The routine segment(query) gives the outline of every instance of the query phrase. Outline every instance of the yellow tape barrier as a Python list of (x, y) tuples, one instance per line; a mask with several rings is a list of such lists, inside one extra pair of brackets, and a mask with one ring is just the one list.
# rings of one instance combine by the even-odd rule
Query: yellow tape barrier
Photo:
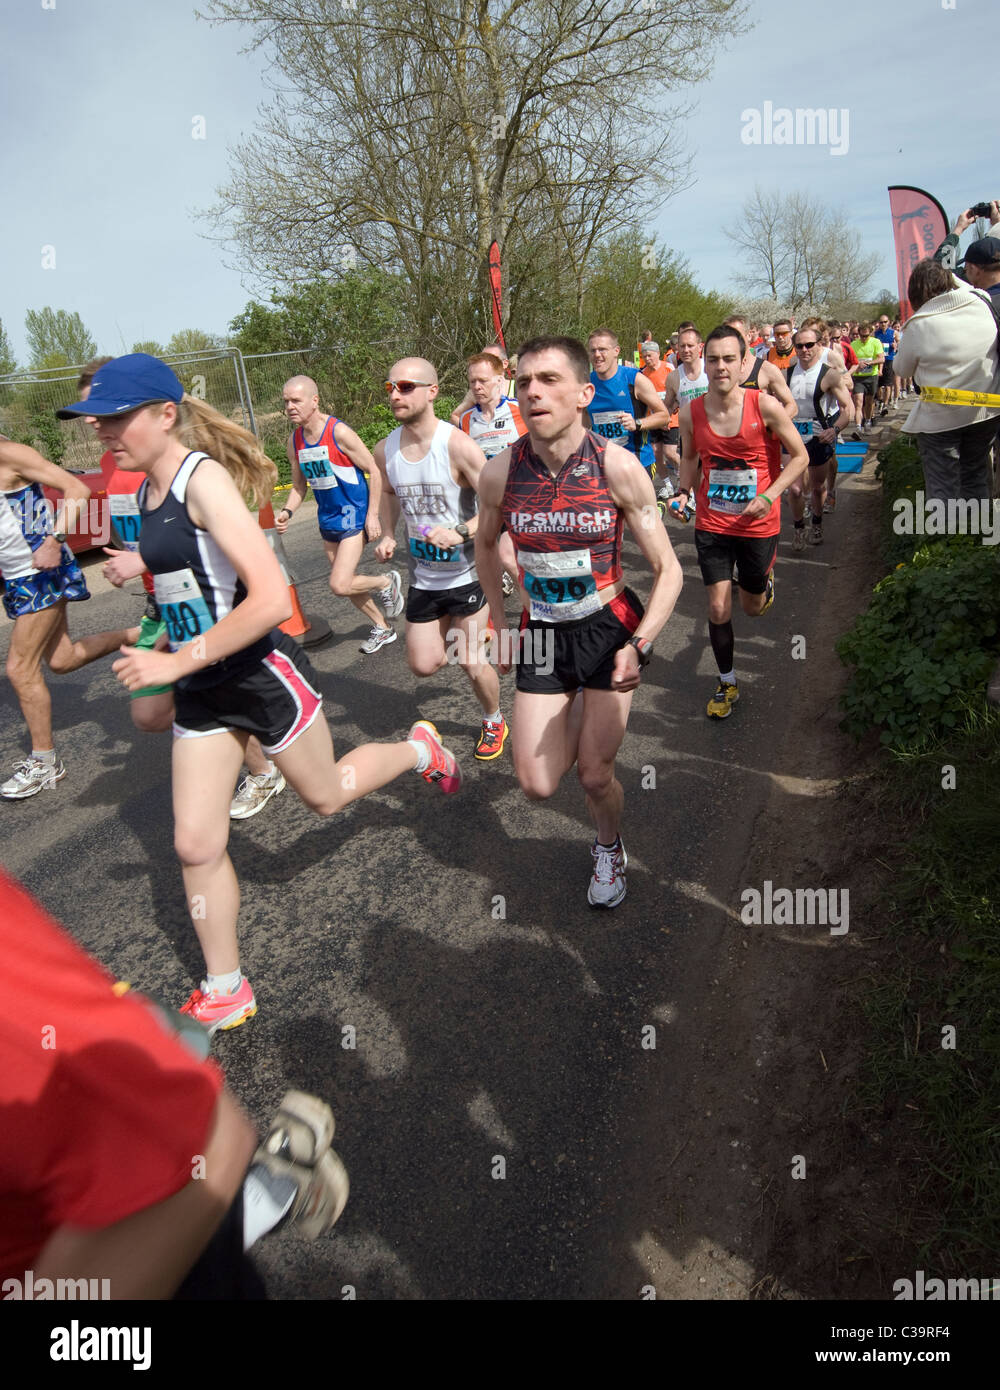
[(985, 407), (1000, 407), (1000, 394), (967, 391), (955, 389), (921, 386), (920, 400), (938, 404)]

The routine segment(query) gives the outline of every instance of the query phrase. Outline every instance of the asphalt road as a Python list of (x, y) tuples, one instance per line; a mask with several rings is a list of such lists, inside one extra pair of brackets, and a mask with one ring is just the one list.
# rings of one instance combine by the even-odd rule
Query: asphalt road
[[(311, 1246), (279, 1231), (257, 1250), (273, 1298), (363, 1298), (635, 1298), (649, 1277), (643, 1253), (651, 1240), (679, 1259), (706, 1231), (675, 1232), (674, 1158), (701, 1124), (698, 1069), (704, 1014), (739, 872), (774, 770), (794, 771), (794, 756), (778, 753), (772, 731), (804, 668), (794, 638), (808, 639), (837, 548), (836, 531), (851, 524), (853, 483), (843, 481), (825, 546), (793, 556), (787, 520), (779, 556), (776, 605), (761, 622), (735, 616), (741, 703), (725, 724), (707, 720), (703, 708), (716, 683), (691, 527), (670, 526), (687, 581), (635, 701), (618, 771), (625, 790), (629, 897), (611, 914), (587, 906), (591, 834), (580, 789), (571, 777), (547, 804), (528, 804), (516, 785), (509, 753), (492, 765), (473, 762), (478, 707), (456, 668), (417, 684), (406, 667), (403, 638), (372, 657), (358, 653), (366, 631), (350, 604), (330, 594), (313, 514), (304, 510), (286, 537), (304, 606), (329, 618), (335, 640), (312, 654), (338, 752), (364, 741), (398, 739), (416, 717), (430, 717), (461, 758), (466, 780), (461, 794), (446, 798), (411, 774), (326, 822), (312, 816), (289, 789), (251, 821), (233, 826), (230, 848), (242, 888), (242, 963), (258, 994), (258, 1017), (213, 1043), (232, 1088), (262, 1126), (289, 1085), (317, 1092), (332, 1102), (353, 1194), (336, 1232)], [(68, 771), (59, 786), (23, 803), (2, 803), (3, 861), (77, 938), (119, 976), (179, 1006), (200, 976), (200, 958), (172, 848), (168, 737), (136, 735), (109, 660), (51, 682), (57, 745)], [(138, 622), (142, 599), (97, 585), (94, 598), (69, 610), (74, 633)], [(26, 736), (9, 683), (0, 683), (0, 764), (24, 755)], [(709, 1235), (736, 1248), (740, 1213), (719, 1209)], [(641, 597), (650, 587), (637, 548), (626, 545), (626, 569)], [(503, 681), (504, 709), (513, 705), (512, 677)], [(0, 648), (5, 655), (10, 624), (2, 621)]]

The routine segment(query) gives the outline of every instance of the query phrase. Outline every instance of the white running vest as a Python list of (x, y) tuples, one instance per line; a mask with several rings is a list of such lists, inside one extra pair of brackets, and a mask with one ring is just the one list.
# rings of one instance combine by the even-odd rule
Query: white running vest
[(679, 383), (677, 396), (679, 409), (707, 392), (709, 383), (703, 360), (698, 363), (698, 375), (693, 379), (688, 377), (686, 367), (682, 364), (678, 367), (679, 377)]
[(459, 486), (452, 477), (449, 453), (449, 441), (455, 432), (451, 424), (440, 420), (427, 455), (415, 462), (404, 457), (399, 446), (403, 427), (397, 427), (387, 439), (385, 446), (386, 471), (390, 483), (398, 497), (407, 532), (410, 586), (424, 590), (441, 591), (470, 584), (477, 578), (474, 560), (474, 539), (450, 548), (437, 547), (427, 540), (426, 533), (437, 526), (453, 527), (462, 522), (468, 523), (476, 514), (478, 502), (474, 489)]

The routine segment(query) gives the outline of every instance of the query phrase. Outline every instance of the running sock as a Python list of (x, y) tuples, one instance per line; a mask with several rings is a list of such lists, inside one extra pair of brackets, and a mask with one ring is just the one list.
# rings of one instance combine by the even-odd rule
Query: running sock
[(31, 757), (50, 766), (54, 766), (55, 762), (55, 753), (54, 749), (42, 750), (37, 750), (33, 748), (31, 753)]
[(805, 520), (804, 517), (794, 521), (794, 527), (797, 529), (803, 529), (805, 524)]
[(721, 682), (728, 684), (736, 684), (736, 677), (734, 669), (724, 673), (720, 672), (719, 678)]
[(489, 715), (485, 715), (484, 718), (488, 721), (494, 723), (499, 722), (502, 717), (500, 708), (498, 707), (494, 713)]
[(818, 513), (813, 515), (812, 520), (813, 527), (822, 527), (822, 510)]
[(208, 985), (209, 992), (215, 992), (223, 994), (235, 994), (240, 988), (242, 980), (242, 970), (238, 967), (235, 971), (220, 975), (207, 974), (206, 981)]
[(720, 672), (724, 670), (729, 670), (733, 666), (734, 644), (734, 633), (731, 620), (721, 624), (715, 624), (709, 621), (709, 633), (711, 645)]
[(411, 740), (407, 740), (409, 746), (416, 751), (418, 760), (415, 769), (418, 773), (422, 773), (429, 768), (431, 760), (430, 750), (427, 744), (423, 741)]
[(616, 850), (620, 845), (620, 835), (617, 835), (615, 841), (609, 845), (597, 840), (596, 843), (598, 849), (602, 849), (610, 852)]
[(262, 1164), (253, 1164), (247, 1173), (243, 1185), (243, 1213), (244, 1219), (243, 1248), (246, 1252), (261, 1238), (280, 1223), (293, 1204), (297, 1189), (294, 1179), (273, 1176)]

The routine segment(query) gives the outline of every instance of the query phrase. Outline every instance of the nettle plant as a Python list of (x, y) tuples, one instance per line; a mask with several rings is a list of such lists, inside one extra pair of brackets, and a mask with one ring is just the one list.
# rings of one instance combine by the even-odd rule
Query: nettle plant
[(948, 537), (917, 551), (910, 562), (899, 566), (876, 586), (869, 608), (836, 645), (842, 662), (855, 668), (841, 702), (846, 715), (840, 727), (860, 740), (872, 727), (881, 729), (881, 743), (899, 752), (914, 752), (957, 725), (968, 708), (981, 705), (1000, 641), (1000, 559), (995, 548), (983, 546), (974, 537)]

